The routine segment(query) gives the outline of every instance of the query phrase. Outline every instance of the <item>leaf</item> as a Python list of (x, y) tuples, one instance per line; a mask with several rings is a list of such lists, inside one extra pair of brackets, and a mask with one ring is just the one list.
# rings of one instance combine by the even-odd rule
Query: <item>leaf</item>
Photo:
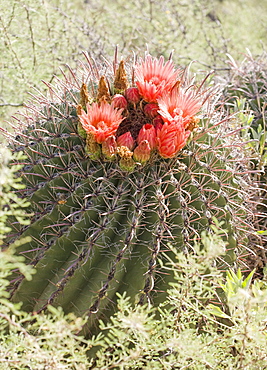
[(231, 319), (231, 317), (222, 311), (221, 308), (215, 305), (211, 304), (210, 303), (207, 307), (209, 313), (217, 317)]
[(246, 289), (247, 290), (249, 289), (251, 284), (252, 278), (255, 272), (255, 270), (256, 269), (252, 270), (245, 280), (242, 283), (242, 288)]
[(257, 233), (259, 235), (267, 235), (267, 230), (258, 230)]

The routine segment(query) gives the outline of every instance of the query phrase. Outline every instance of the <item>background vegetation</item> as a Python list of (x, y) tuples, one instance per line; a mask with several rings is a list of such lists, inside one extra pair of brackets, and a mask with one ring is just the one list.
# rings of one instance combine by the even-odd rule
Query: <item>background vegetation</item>
[(114, 0), (110, 1), (100, 0), (76, 0), (72, 1), (60, 0), (2, 0), (0, 6), (0, 111), (2, 122), (27, 101), (29, 92), (33, 93), (36, 88), (44, 91), (46, 86), (40, 80), (52, 81), (54, 75), (60, 75), (60, 68), (65, 69), (65, 63), (75, 67), (78, 60), (83, 58), (82, 51), (87, 50), (92, 57), (99, 59), (103, 55), (112, 55), (117, 44), (122, 55), (127, 56), (134, 52), (143, 55), (146, 46), (154, 56), (162, 54), (167, 56), (174, 50), (174, 61), (179, 64), (186, 65), (193, 60), (197, 61), (195, 68), (226, 70), (226, 53), (230, 53), (235, 58), (242, 59), (247, 47), (255, 54), (261, 53), (267, 41), (267, 29), (266, 22), (267, 4), (265, 0), (254, 1), (250, 0), (170, 0), (163, 1), (143, 0)]
[[(22, 258), (14, 254), (16, 245), (0, 255), (0, 370), (9, 369), (112, 369), (266, 369), (267, 356), (266, 315), (267, 290), (265, 268), (262, 263), (261, 280), (251, 282), (252, 274), (244, 276), (239, 272), (229, 272), (227, 278), (214, 268), (214, 259), (220, 255), (225, 246), (217, 230), (212, 239), (203, 233), (201, 246), (195, 245), (196, 255), (187, 258), (177, 253), (177, 263), (168, 265), (165, 269), (175, 269), (175, 281), (170, 288), (167, 300), (159, 307), (152, 309), (148, 307), (132, 307), (125, 295), (119, 299), (117, 314), (106, 325), (102, 324), (102, 332), (98, 337), (86, 338), (77, 335), (84, 323), (83, 319), (69, 315), (65, 316), (61, 310), (50, 307), (46, 314), (31, 315), (20, 310), (20, 305), (10, 303), (6, 290), (7, 280), (13, 269), (20, 269), (28, 280), (35, 271), (25, 267)], [(24, 0), (2, 0), (0, 7), (0, 54), (0, 93), (1, 125), (6, 125), (5, 121), (27, 100), (27, 91), (34, 93), (35, 88), (45, 92), (46, 85), (40, 80), (53, 81), (53, 76), (60, 74), (66, 63), (75, 68), (78, 60), (83, 58), (82, 51), (86, 49), (93, 58), (101, 59), (103, 55), (112, 55), (117, 44), (122, 55), (127, 56), (134, 52), (143, 55), (146, 45), (152, 54), (168, 56), (174, 48), (174, 63), (186, 65), (192, 60), (196, 60), (195, 69), (216, 69), (218, 75), (225, 80), (230, 80), (234, 87), (232, 95), (245, 96), (250, 108), (261, 121), (261, 130), (254, 126), (257, 144), (253, 149), (262, 158), (266, 139), (265, 128), (266, 84), (262, 68), (258, 67), (263, 88), (260, 98), (253, 66), (266, 66), (266, 54), (262, 53), (267, 41), (267, 28), (266, 24), (267, 4), (265, 0), (254, 1), (250, 0), (168, 0), (164, 1), (138, 0), (126, 2), (122, 0), (106, 1)], [(27, 203), (9, 193), (21, 186), (20, 180), (15, 177), (16, 167), (8, 167), (12, 157), (8, 149), (2, 148), (0, 154), (0, 241), (7, 232), (6, 218), (12, 215), (20, 222), (26, 224), (29, 216), (23, 211)], [(237, 68), (234, 73), (226, 62), (226, 53), (230, 54), (237, 60), (242, 61), (247, 47), (255, 57), (249, 69)], [(221, 309), (207, 302), (220, 284), (225, 293), (225, 303)], [(253, 77), (254, 90), (248, 90)], [(264, 60), (256, 59), (257, 54), (261, 54)], [(251, 122), (246, 115), (242, 117), (244, 121)], [(264, 169), (262, 162), (256, 165)], [(243, 135), (251, 135), (247, 130)]]

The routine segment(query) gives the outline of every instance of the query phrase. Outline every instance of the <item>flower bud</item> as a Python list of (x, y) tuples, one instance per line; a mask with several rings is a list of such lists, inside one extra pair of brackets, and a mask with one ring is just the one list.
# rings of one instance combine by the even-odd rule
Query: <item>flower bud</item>
[(109, 137), (102, 143), (102, 152), (103, 154), (106, 158), (111, 160), (115, 158), (117, 150), (117, 146), (115, 136), (113, 135)]
[(145, 124), (141, 129), (139, 132), (137, 140), (138, 145), (139, 144), (143, 141), (145, 140), (148, 141), (149, 145), (151, 150), (155, 149), (157, 145), (156, 132), (156, 130), (154, 126), (150, 124)]
[(104, 76), (101, 76), (100, 80), (99, 81), (97, 96), (97, 101), (99, 102), (103, 101), (110, 102), (110, 97), (109, 88), (107, 84), (106, 80)]
[(146, 140), (142, 140), (139, 145), (135, 148), (133, 156), (134, 160), (141, 163), (142, 164), (146, 163), (150, 158), (151, 154), (151, 149), (148, 141)]
[(118, 68), (115, 74), (114, 86), (114, 90), (117, 91), (122, 91), (126, 89), (128, 85), (127, 76), (125, 68), (125, 64), (123, 60), (120, 63)]
[(159, 110), (158, 104), (154, 103), (150, 103), (146, 104), (144, 108), (144, 112), (147, 116), (151, 118), (155, 118), (158, 114), (158, 110)]
[(132, 87), (125, 90), (125, 96), (129, 103), (136, 104), (140, 101), (141, 97), (137, 88), (136, 87)]
[(123, 95), (119, 94), (115, 94), (112, 99), (112, 104), (114, 108), (121, 108), (126, 109), (127, 107), (127, 103), (128, 105), (127, 101)]
[(122, 146), (126, 147), (131, 150), (134, 148), (135, 142), (130, 132), (129, 131), (121, 135), (117, 138), (117, 144), (119, 147)]

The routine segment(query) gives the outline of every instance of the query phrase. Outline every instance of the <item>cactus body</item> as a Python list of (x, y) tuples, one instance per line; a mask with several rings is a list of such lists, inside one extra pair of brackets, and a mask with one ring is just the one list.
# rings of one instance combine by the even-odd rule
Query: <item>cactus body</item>
[(135, 302), (158, 302), (162, 300), (171, 276), (162, 266), (165, 260), (173, 257), (168, 243), (186, 253), (193, 251), (194, 239), (200, 239), (202, 230), (208, 230), (215, 217), (221, 221), (226, 233), (225, 237), (229, 243), (224, 260), (217, 262), (223, 267), (233, 263), (236, 257), (234, 250), (245, 243), (248, 227), (244, 219), (247, 214), (244, 198), (247, 202), (248, 193), (241, 188), (233, 166), (234, 158), (230, 156), (222, 136), (208, 126), (199, 130), (184, 149), (172, 158), (164, 159), (154, 153), (145, 164), (134, 163), (134, 168), (128, 172), (118, 163), (118, 159), (91, 158), (86, 155), (86, 139), (81, 130), (75, 107), (78, 88), (69, 83), (61, 102), (48, 101), (35, 122), (27, 125), (12, 143), (14, 152), (22, 150), (27, 155), (21, 175), (26, 186), (20, 195), (29, 198), (33, 215), (30, 226), (23, 227), (17, 223), (12, 224), (13, 231), (7, 239), (7, 244), (20, 237), (31, 236), (31, 241), (17, 250), (35, 267), (36, 273), (31, 281), (26, 281), (23, 276), (14, 276), (12, 283), (13, 301), (23, 301), (23, 310), (43, 311), (48, 304), (61, 305), (66, 312), (73, 311), (79, 315), (87, 314), (92, 317), (105, 317), (112, 313), (117, 292), (127, 292)]
[[(248, 146), (247, 151), (251, 153), (251, 165), (256, 171), (254, 177), (257, 182), (258, 190), (255, 194), (255, 198), (257, 202), (257, 215), (254, 222), (256, 228), (259, 232), (264, 234), (266, 227), (267, 201), (266, 196), (267, 185), (266, 187), (267, 177), (266, 173), (267, 167), (267, 138), (266, 131), (267, 113), (266, 109), (267, 101), (267, 73), (266, 52), (254, 58), (248, 50), (246, 58), (240, 63), (235, 62), (233, 58), (229, 55), (231, 68), (229, 78), (227, 82), (228, 87), (225, 93), (229, 101), (237, 106), (234, 110), (248, 109), (252, 115), (250, 121), (242, 132), (243, 140), (253, 142)], [(267, 240), (266, 235), (262, 235), (262, 251), (257, 250), (255, 255), (251, 256), (250, 269), (257, 270), (253, 277), (263, 278), (264, 274), (264, 267), (266, 263), (266, 246)], [(237, 103), (234, 100), (237, 96), (239, 99)]]
[(266, 101), (267, 81), (266, 83), (267, 75), (266, 53), (263, 53), (260, 57), (254, 58), (249, 51), (245, 58), (239, 65), (230, 55), (230, 63), (231, 67), (227, 90), (226, 93), (228, 97), (235, 96), (241, 98), (245, 98), (248, 108), (252, 110), (254, 118), (251, 126), (257, 133), (257, 128), (261, 125), (262, 130), (266, 130)]

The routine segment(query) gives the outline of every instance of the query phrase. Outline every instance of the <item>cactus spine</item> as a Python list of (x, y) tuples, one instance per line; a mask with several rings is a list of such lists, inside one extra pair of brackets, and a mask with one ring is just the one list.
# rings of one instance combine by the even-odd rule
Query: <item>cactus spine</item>
[[(14, 276), (12, 283), (13, 301), (22, 301), (24, 310), (42, 311), (50, 304), (62, 306), (66, 312), (73, 311), (80, 315), (88, 313), (93, 323), (95, 317), (105, 317), (112, 313), (117, 292), (127, 291), (137, 303), (160, 302), (171, 278), (158, 262), (159, 258), (164, 263), (164, 255), (172, 256), (168, 243), (185, 252), (192, 251), (195, 238), (199, 238), (202, 230), (208, 230), (215, 216), (221, 221), (229, 244), (224, 260), (217, 262), (225, 267), (237, 258), (233, 250), (246, 244), (246, 232), (250, 230), (244, 219), (249, 213), (245, 204), (249, 196), (247, 188), (242, 189), (239, 182), (244, 181), (235, 169), (235, 161), (227, 143), (229, 133), (217, 127), (222, 121), (219, 112), (209, 112), (198, 129), (198, 114), (208, 95), (196, 87), (189, 89), (189, 84), (180, 71), (175, 70), (171, 61), (164, 64), (162, 57), (158, 60), (149, 56), (138, 64), (135, 70), (136, 81), (129, 82), (130, 68), (127, 75), (123, 62), (118, 66), (115, 59), (115, 78), (110, 71), (103, 78), (88, 58), (88, 65), (84, 64), (80, 74), (71, 72), (72, 77), (65, 76), (65, 81), (58, 83), (58, 89), (50, 87), (51, 99), (44, 101), (43, 97), (37, 98), (37, 105), (28, 107), (37, 117), (32, 113), (18, 134), (10, 137), (14, 152), (23, 151), (27, 157), (21, 175), (27, 188), (19, 193), (30, 200), (31, 225), (24, 227), (15, 222), (11, 223), (13, 231), (6, 240), (7, 244), (20, 237), (31, 236), (31, 242), (17, 249), (37, 270), (31, 281), (26, 281), (23, 276)], [(238, 162), (242, 162), (241, 151), (236, 151), (240, 155)], [(212, 110), (211, 100), (207, 109)]]

